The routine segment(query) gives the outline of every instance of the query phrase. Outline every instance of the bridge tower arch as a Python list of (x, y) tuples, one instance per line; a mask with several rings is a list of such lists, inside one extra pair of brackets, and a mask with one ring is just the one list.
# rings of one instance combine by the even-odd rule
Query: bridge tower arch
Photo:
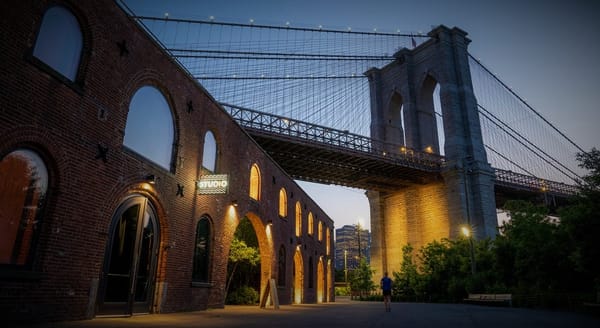
[[(410, 243), (416, 250), (429, 242), (443, 238), (458, 238), (462, 225), (471, 225), (475, 238), (494, 237), (497, 231), (497, 221), (494, 190), (494, 171), (488, 162), (483, 142), (475, 95), (472, 87), (467, 48), (470, 41), (463, 30), (440, 26), (429, 32), (430, 39), (411, 50), (404, 48), (394, 54), (395, 60), (382, 68), (371, 68), (365, 74), (369, 80), (371, 99), (371, 138), (384, 141), (387, 148), (407, 147), (416, 151), (426, 151), (440, 154), (442, 146), (445, 162), (439, 179), (421, 184), (415, 184), (391, 191), (367, 191), (371, 213), (372, 245), (372, 266), (378, 273), (399, 271), (403, 245)], [(433, 95), (435, 86), (439, 85), (444, 144), (440, 146)], [(401, 118), (402, 126), (398, 123)]]

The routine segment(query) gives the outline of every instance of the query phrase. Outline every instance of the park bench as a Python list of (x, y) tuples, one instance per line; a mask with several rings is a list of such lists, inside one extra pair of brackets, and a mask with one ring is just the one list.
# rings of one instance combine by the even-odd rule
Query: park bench
[(468, 297), (464, 299), (464, 302), (472, 304), (493, 305), (505, 305), (512, 306), (512, 294), (469, 294)]

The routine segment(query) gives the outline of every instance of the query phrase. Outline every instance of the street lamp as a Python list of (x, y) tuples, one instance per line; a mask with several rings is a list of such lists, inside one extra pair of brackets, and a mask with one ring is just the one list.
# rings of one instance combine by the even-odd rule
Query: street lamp
[(476, 271), (476, 266), (475, 262), (474, 249), (472, 236), (472, 232), (469, 226), (462, 226), (461, 229), (462, 234), (469, 240), (470, 251), (470, 255), (471, 269), (472, 275), (475, 275)]
[(344, 250), (344, 272), (345, 282), (347, 286), (348, 281), (347, 260), (347, 255), (348, 251), (346, 250)]

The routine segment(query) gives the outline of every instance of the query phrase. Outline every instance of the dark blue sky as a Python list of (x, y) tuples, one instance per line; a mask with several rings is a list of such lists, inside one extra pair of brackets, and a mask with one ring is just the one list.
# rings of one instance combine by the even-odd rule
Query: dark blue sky
[[(600, 146), (600, 93), (598, 89), (600, 73), (600, 0), (506, 0), (502, 1), (402, 0), (305, 0), (299, 1), (275, 0), (265, 1), (229, 0), (195, 1), (191, 0), (159, 1), (126, 0), (127, 5), (138, 15), (163, 16), (167, 11), (172, 18), (208, 19), (212, 15), (217, 21), (234, 22), (247, 22), (252, 18), (256, 24), (283, 25), (289, 21), (291, 26), (342, 29), (349, 27), (356, 31), (369, 31), (375, 28), (382, 32), (427, 32), (434, 26), (442, 24), (452, 27), (456, 26), (466, 31), (471, 39), (470, 52), (514, 90), (547, 119), (585, 150)], [(356, 223), (358, 217), (365, 219), (365, 208), (349, 211), (343, 208), (338, 211), (327, 208), (317, 192), (311, 189), (314, 198), (335, 219), (337, 228), (346, 223)], [(366, 199), (359, 190), (349, 190), (350, 194), (363, 199), (366, 207)], [(323, 197), (331, 196), (331, 190), (322, 191)], [(348, 197), (342, 203), (352, 202)]]

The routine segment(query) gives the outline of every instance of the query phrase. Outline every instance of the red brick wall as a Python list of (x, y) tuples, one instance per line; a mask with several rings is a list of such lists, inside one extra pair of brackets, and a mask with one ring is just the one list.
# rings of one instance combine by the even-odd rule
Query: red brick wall
[[(160, 229), (160, 246), (153, 311), (171, 312), (222, 306), (229, 246), (239, 219), (248, 214), (256, 229), (261, 245), (263, 282), (270, 277), (277, 278), (277, 252), (283, 243), (287, 251), (288, 281), (279, 298), (282, 303), (289, 301), (292, 276), (293, 251), (296, 244), (294, 233), (294, 204), (298, 199), (302, 203), (304, 226), (309, 210), (315, 215), (315, 226), (320, 219), (333, 231), (333, 223), (327, 216), (214, 101), (199, 84), (188, 76), (111, 1), (2, 1), (0, 8), (6, 17), (0, 22), (0, 102), (0, 159), (12, 150), (23, 146), (33, 149), (43, 157), (50, 173), (50, 186), (37, 246), (34, 267), (23, 274), (0, 267), (0, 311), (9, 321), (82, 319), (87, 317), (91, 291), (101, 276), (111, 221), (115, 211), (126, 197), (136, 193), (146, 196), (157, 209)], [(171, 108), (176, 129), (173, 169), (168, 172), (122, 146), (130, 99), (144, 85), (153, 85), (162, 92)], [(73, 87), (37, 63), (30, 55), (44, 10), (53, 3), (66, 4), (80, 20), (84, 37), (84, 51), (78, 83)], [(225, 195), (196, 195), (195, 186), (202, 160), (203, 139), (207, 130), (213, 131), (219, 148), (217, 172), (231, 175), (229, 193)], [(210, 275), (213, 287), (191, 287), (193, 247), (196, 223), (203, 214), (211, 216), (214, 234)], [(304, 264), (308, 263), (308, 256), (313, 256), (315, 275), (319, 256), (326, 256), (325, 242), (316, 241), (316, 236), (307, 236), (304, 228), (303, 247)], [(257, 203), (248, 197), (250, 165), (257, 162), (262, 174), (262, 199)], [(288, 217), (283, 219), (278, 216), (279, 189), (284, 186), (288, 193)], [(108, 148), (107, 162), (96, 159), (98, 144)], [(158, 183), (151, 187), (143, 184), (146, 173), (159, 177)], [(117, 43), (125, 41), (129, 53), (121, 57)], [(315, 302), (315, 290), (304, 292), (306, 302)], [(266, 235), (265, 227), (269, 220), (273, 221), (271, 241)], [(239, 202), (234, 216), (227, 214), (233, 200)], [(184, 197), (176, 196), (178, 184), (184, 186)], [(191, 100), (194, 110), (188, 114), (187, 104)]]

